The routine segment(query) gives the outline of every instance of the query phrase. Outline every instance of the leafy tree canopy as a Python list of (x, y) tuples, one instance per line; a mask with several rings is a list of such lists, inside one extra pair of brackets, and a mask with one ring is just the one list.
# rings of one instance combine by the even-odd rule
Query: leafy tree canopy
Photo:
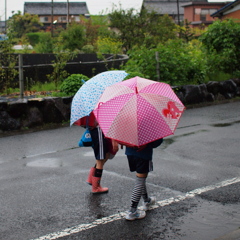
[(39, 31), (39, 28), (37, 28), (43, 24), (41, 23), (40, 23), (37, 15), (32, 15), (28, 13), (25, 13), (23, 16), (19, 10), (18, 13), (14, 14), (8, 23), (9, 29), (9, 30), (13, 36), (14, 37), (19, 38), (23, 37), (26, 33)]
[[(181, 39), (177, 39), (175, 40), (170, 40), (165, 43), (161, 43), (155, 48), (149, 49), (143, 45), (140, 47), (135, 47), (129, 51), (130, 60), (126, 63), (125, 69), (127, 72), (132, 71), (137, 71), (145, 75), (149, 76), (150, 79), (154, 80), (158, 80), (156, 75), (160, 75), (160, 81), (168, 83), (171, 85), (180, 85), (194, 83), (202, 83), (205, 78), (207, 68), (203, 53), (201, 50), (201, 45), (198, 41), (186, 43)], [(159, 66), (159, 73), (156, 67), (157, 63)], [(156, 57), (156, 53), (158, 53), (158, 57)]]
[[(231, 19), (221, 21), (220, 20), (216, 21), (208, 27), (207, 31), (200, 37), (200, 39), (207, 50), (207, 52), (213, 56), (214, 54), (215, 63), (217, 63), (219, 68), (226, 73), (228, 73), (240, 76), (240, 50), (239, 52), (240, 46), (240, 23), (236, 22)], [(214, 64), (213, 60), (211, 63)]]
[(165, 42), (169, 39), (173, 39), (177, 37), (176, 32), (176, 25), (168, 15), (161, 16), (157, 15), (154, 11), (150, 12), (144, 9), (139, 13), (133, 9), (125, 10), (122, 9), (118, 10), (113, 10), (113, 12), (109, 14), (110, 26), (113, 29), (117, 32), (119, 40), (122, 42), (125, 49), (127, 51), (136, 45), (141, 46), (144, 41), (149, 48), (156, 46), (160, 42)]
[(72, 23), (64, 32), (63, 30), (60, 34), (61, 39), (62, 37), (63, 49), (68, 49), (71, 51), (75, 51), (73, 50), (79, 49), (79, 50), (85, 45), (86, 41), (86, 33), (85, 28), (83, 25), (76, 23)]

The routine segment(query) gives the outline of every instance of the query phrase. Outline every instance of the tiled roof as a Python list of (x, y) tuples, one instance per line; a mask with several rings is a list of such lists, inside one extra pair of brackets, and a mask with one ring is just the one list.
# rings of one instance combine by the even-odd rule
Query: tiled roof
[(220, 17), (224, 12), (229, 10), (230, 9), (238, 5), (240, 5), (240, 0), (236, 0), (236, 1), (229, 3), (217, 11), (210, 16), (213, 17)]
[[(143, 4), (146, 9), (152, 10), (160, 14), (167, 14), (172, 15), (177, 14), (177, 1), (175, 0), (145, 0)], [(188, 0), (179, 0), (179, 14), (184, 14), (184, 9), (181, 5), (190, 1)], [(207, 0), (196, 0), (193, 2), (199, 2), (199, 1), (203, 2), (207, 2)]]
[[(51, 15), (52, 13), (52, 3), (50, 2), (25, 2), (24, 7), (24, 13), (27, 13), (39, 15)], [(87, 7), (86, 2), (69, 2), (69, 14), (72, 15), (78, 15), (89, 14), (88, 8)], [(67, 2), (53, 2), (53, 14), (56, 15), (65, 15), (67, 12), (68, 11)]]

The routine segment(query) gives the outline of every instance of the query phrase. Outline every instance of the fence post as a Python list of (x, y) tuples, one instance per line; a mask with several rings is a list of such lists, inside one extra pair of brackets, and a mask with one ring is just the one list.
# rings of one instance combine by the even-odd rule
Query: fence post
[(24, 89), (23, 74), (23, 58), (22, 54), (20, 54), (18, 55), (19, 61), (19, 82), (20, 94), (20, 98), (23, 99), (24, 95)]

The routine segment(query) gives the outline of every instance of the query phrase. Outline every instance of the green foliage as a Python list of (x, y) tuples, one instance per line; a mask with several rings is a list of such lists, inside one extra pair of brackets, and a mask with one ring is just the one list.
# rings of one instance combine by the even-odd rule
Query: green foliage
[(71, 51), (65, 50), (63, 52), (62, 39), (63, 38), (59, 37), (54, 46), (54, 49), (55, 59), (53, 62), (53, 70), (52, 74), (48, 74), (47, 76), (49, 80), (54, 82), (55, 84), (56, 89), (58, 88), (58, 84), (62, 82), (68, 75), (67, 71), (65, 70), (64, 69), (68, 61), (74, 57), (76, 53)]
[(25, 54), (32, 53), (33, 50), (31, 45), (30, 44), (30, 43), (27, 37), (23, 36), (20, 40), (20, 44), (21, 42), (22, 49), (16, 49), (15, 48), (14, 53), (18, 53)]
[(114, 32), (109, 29), (109, 24), (108, 15), (92, 15), (91, 18), (93, 27), (94, 26), (98, 26), (97, 31), (97, 37), (110, 37), (115, 35)]
[(90, 79), (86, 76), (82, 74), (73, 74), (69, 76), (69, 77), (64, 80), (60, 87), (60, 91), (66, 94), (71, 95), (75, 95), (75, 94), (83, 84), (86, 81)]
[(34, 48), (37, 53), (53, 53), (53, 49), (54, 45), (53, 40), (51, 36), (51, 33), (49, 32), (45, 32), (43, 33), (39, 33), (39, 41), (36, 45), (35, 48)]
[[(198, 41), (189, 43), (185, 43), (180, 39), (176, 40), (170, 40), (164, 44), (160, 43), (156, 48), (149, 50), (147, 47), (143, 46), (139, 48), (135, 47), (129, 52), (130, 56), (130, 60), (126, 64), (125, 68), (127, 72), (132, 71), (137, 71), (143, 74), (148, 76), (147, 78), (154, 80), (158, 80), (157, 63), (159, 63), (159, 67), (160, 81), (168, 83), (171, 85), (180, 85), (194, 83), (201, 83), (204, 81), (206, 73), (206, 63), (204, 59), (204, 56), (200, 48), (201, 47)], [(158, 52), (158, 60), (156, 57), (156, 52)]]
[(215, 72), (219, 70), (233, 75), (238, 75), (240, 68), (240, 50), (239, 52), (240, 46), (240, 23), (236, 22), (231, 19), (221, 21), (220, 20), (216, 21), (208, 27), (208, 29), (200, 38), (207, 51), (209, 64), (211, 64), (211, 70)]
[(55, 90), (55, 86), (54, 82), (48, 82), (42, 83), (38, 82), (36, 83), (30, 87), (30, 91), (40, 92), (43, 91), (55, 91), (56, 89)]
[(14, 84), (12, 84), (16, 75), (18, 74), (18, 72), (15, 68), (16, 65), (18, 60), (17, 55), (14, 55), (14, 50), (12, 49), (13, 43), (12, 39), (11, 34), (9, 34), (8, 39), (1, 42), (0, 45), (0, 91), (6, 91), (7, 94), (9, 94), (9, 91), (10, 87)]
[(94, 25), (91, 18), (87, 19), (85, 18), (81, 18), (81, 25), (84, 26), (86, 35), (86, 43), (87, 45), (91, 45), (93, 46), (97, 40), (98, 36), (98, 31), (99, 25)]
[(62, 41), (63, 49), (67, 49), (71, 51), (78, 49), (80, 50), (85, 44), (86, 42), (86, 34), (84, 26), (81, 25), (76, 23), (72, 23), (64, 32), (63, 30), (60, 34), (61, 39), (62, 37)]
[(150, 78), (153, 80), (155, 80), (156, 66), (155, 53), (157, 51), (153, 48), (154, 49), (149, 49), (143, 45), (143, 46), (136, 47), (138, 46), (132, 48), (132, 50), (128, 51), (129, 59), (125, 66), (123, 67), (127, 73), (134, 72), (136, 72), (149, 76), (145, 78)]
[(121, 54), (122, 52), (122, 44), (121, 42), (116, 40), (117, 39), (110, 38), (106, 38), (108, 37), (102, 38), (100, 36), (97, 42), (98, 53), (101, 54)]
[(179, 27), (178, 25), (179, 36), (187, 42), (188, 42), (196, 38), (195, 32), (194, 28), (191, 28), (190, 26), (190, 22), (186, 19), (185, 18), (184, 23), (183, 21)]
[(162, 16), (157, 15), (156, 12), (153, 11), (149, 13), (146, 9), (142, 9), (141, 13), (137, 13), (134, 9), (125, 10), (121, 9), (119, 10), (115, 10), (109, 14), (110, 23), (110, 27), (118, 30), (118, 36), (119, 41), (123, 43), (123, 48), (127, 51), (131, 49), (135, 46), (141, 46), (144, 42), (149, 48), (154, 47), (160, 42), (164, 42), (168, 40), (168, 39), (172, 39), (177, 38), (175, 28), (176, 30), (176, 26), (170, 17), (166, 15)]
[(140, 77), (144, 78), (148, 78), (149, 77), (139, 72), (126, 72), (129, 74), (123, 79), (125, 80), (133, 78), (137, 76)]
[(40, 41), (41, 35), (45, 34), (41, 32), (32, 32), (30, 33), (26, 33), (26, 37), (27, 37), (29, 41), (32, 46), (36, 46)]
[(82, 50), (83, 53), (95, 53), (95, 51), (94, 46), (90, 45), (86, 45), (84, 46), (83, 46), (81, 50)]
[(10, 31), (13, 37), (20, 38), (26, 34), (27, 33), (32, 32), (36, 32), (38, 31), (38, 27), (42, 25), (42, 23), (40, 23), (37, 15), (32, 15), (28, 13), (25, 13), (23, 16), (19, 10), (18, 13), (14, 14), (10, 20), (8, 22), (9, 30), (7, 31)]

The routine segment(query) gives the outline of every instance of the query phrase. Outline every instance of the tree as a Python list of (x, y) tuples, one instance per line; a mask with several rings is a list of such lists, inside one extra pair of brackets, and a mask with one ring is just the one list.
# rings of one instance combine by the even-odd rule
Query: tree
[(205, 47), (209, 56), (209, 60), (215, 59), (214, 61), (210, 61), (208, 64), (214, 66), (214, 69), (218, 71), (221, 70), (226, 73), (233, 75), (240, 76), (240, 50), (239, 52), (240, 46), (240, 23), (236, 22), (231, 19), (227, 20), (221, 21), (220, 20), (216, 21), (208, 27), (207, 31), (201, 35), (200, 39)]
[(55, 88), (57, 89), (60, 82), (61, 84), (63, 80), (67, 78), (69, 74), (68, 74), (66, 70), (64, 70), (68, 61), (73, 58), (76, 54), (74, 51), (64, 50), (63, 49), (62, 43), (62, 39), (60, 36), (56, 41), (54, 45), (54, 49), (55, 59), (56, 60), (52, 61), (53, 70), (52, 74), (48, 74), (47, 76), (49, 80), (54, 82), (55, 84)]
[[(165, 44), (161, 43), (155, 48), (147, 49), (149, 48), (143, 45), (139, 47), (135, 46), (132, 50), (129, 51), (129, 60), (126, 64), (124, 68), (127, 72), (136, 71), (141, 73), (147, 76), (153, 80), (157, 80), (157, 63), (159, 63), (160, 75), (160, 81), (168, 83), (171, 85), (178, 85), (202, 83), (204, 81), (206, 74), (206, 64), (203, 53), (201, 50), (201, 45), (196, 39), (195, 42), (186, 43), (181, 39), (177, 39), (175, 40), (168, 40)], [(156, 58), (156, 51), (159, 56), (158, 61)]]
[(92, 25), (94, 26), (98, 26), (97, 31), (98, 38), (99, 37), (111, 37), (115, 35), (115, 33), (109, 29), (109, 20), (107, 15), (95, 15), (91, 16)]
[(195, 32), (194, 28), (191, 28), (190, 26), (190, 22), (186, 19), (185, 18), (184, 23), (183, 21), (179, 27), (178, 25), (179, 30), (179, 34), (181, 38), (185, 40), (187, 42), (188, 42), (196, 38)]
[(18, 72), (15, 68), (15, 67), (17, 63), (17, 55), (13, 55), (14, 51), (12, 48), (13, 44), (12, 38), (10, 33), (8, 36), (8, 39), (0, 42), (0, 91), (4, 91), (4, 89), (6, 93), (9, 94), (9, 90), (10, 86), (13, 86), (12, 82), (13, 83)]
[(76, 23), (72, 23), (64, 32), (63, 30), (60, 34), (61, 39), (62, 38), (63, 49), (67, 49), (71, 51), (77, 50), (78, 49), (80, 50), (86, 43), (86, 33), (85, 28), (83, 25)]
[(14, 14), (8, 23), (9, 29), (9, 30), (13, 36), (13, 37), (20, 38), (26, 34), (27, 33), (31, 32), (35, 32), (39, 31), (39, 27), (42, 26), (42, 23), (40, 23), (37, 15), (32, 15), (28, 13), (26, 13), (23, 15), (22, 16), (20, 11), (17, 12), (19, 13)]
[(106, 38), (108, 37), (103, 38), (99, 37), (97, 42), (98, 50), (99, 54), (121, 54), (122, 52), (122, 43), (116, 40), (117, 39), (110, 38)]
[(53, 49), (54, 45), (53, 38), (51, 37), (51, 33), (49, 32), (42, 32), (38, 34), (38, 38), (39, 38), (38, 42), (35, 46), (34, 48), (37, 53), (53, 53)]
[(169, 39), (173, 39), (177, 37), (176, 32), (176, 26), (170, 17), (166, 15), (162, 16), (157, 15), (154, 11), (150, 12), (143, 8), (139, 14), (133, 9), (125, 10), (121, 9), (119, 10), (113, 10), (113, 12), (109, 14), (110, 27), (115, 30), (118, 36), (118, 39), (122, 42), (125, 49), (127, 51), (136, 45), (141, 46), (144, 41), (149, 48), (154, 47), (160, 42), (165, 42)]

